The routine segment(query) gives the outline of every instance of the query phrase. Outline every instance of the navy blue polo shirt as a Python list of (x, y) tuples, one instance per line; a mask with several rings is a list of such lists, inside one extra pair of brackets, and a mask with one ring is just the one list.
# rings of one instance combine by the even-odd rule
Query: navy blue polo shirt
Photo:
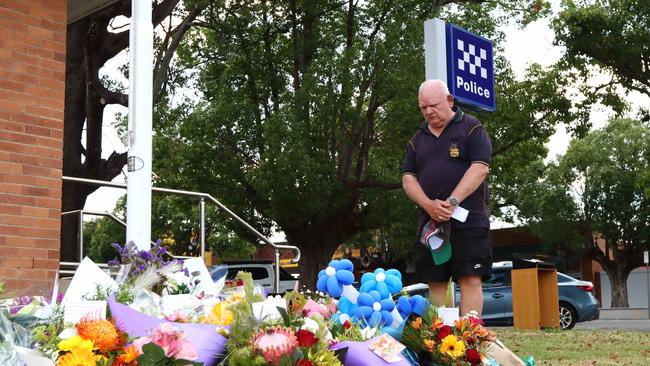
[[(410, 174), (416, 176), (418, 181), (426, 195), (431, 199), (446, 200), (458, 184), (465, 173), (472, 163), (490, 164), (492, 152), (491, 142), (484, 127), (477, 118), (466, 114), (459, 108), (453, 107), (456, 112), (452, 120), (438, 137), (432, 134), (426, 122), (422, 123), (409, 142), (402, 170), (403, 174)], [(485, 180), (475, 191), (459, 204), (470, 212), (464, 224), (451, 218), (452, 228), (489, 228), (489, 192), (487, 183)], [(421, 209), (418, 231), (428, 219), (428, 215)]]

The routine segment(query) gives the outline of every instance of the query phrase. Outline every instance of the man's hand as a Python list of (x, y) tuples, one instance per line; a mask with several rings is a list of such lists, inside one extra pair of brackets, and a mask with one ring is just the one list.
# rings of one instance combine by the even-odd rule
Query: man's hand
[(453, 206), (448, 202), (436, 199), (437, 200), (429, 200), (427, 204), (422, 208), (428, 213), (432, 220), (439, 222), (445, 222), (450, 220), (453, 209)]

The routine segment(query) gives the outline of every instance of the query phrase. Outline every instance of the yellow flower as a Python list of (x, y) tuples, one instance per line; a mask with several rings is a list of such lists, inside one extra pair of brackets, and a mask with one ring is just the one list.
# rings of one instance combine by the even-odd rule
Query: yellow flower
[(224, 302), (219, 303), (215, 304), (211, 312), (205, 320), (207, 323), (221, 325), (230, 325), (234, 320), (234, 315), (232, 311), (228, 309), (229, 305)]
[(100, 357), (96, 355), (90, 350), (84, 347), (76, 347), (69, 352), (62, 356), (58, 358), (56, 365), (59, 366), (95, 366)]
[(244, 292), (235, 292), (225, 300), (226, 304), (232, 304), (240, 301), (244, 298), (245, 294)]
[(442, 340), (442, 344), (440, 348), (440, 352), (453, 358), (458, 358), (462, 357), (465, 353), (465, 344), (457, 339), (454, 335), (448, 335)]
[(88, 340), (84, 339), (78, 335), (71, 337), (66, 339), (59, 342), (57, 346), (60, 351), (71, 351), (78, 348), (85, 349), (91, 351), (94, 346), (92, 340)]
[(424, 342), (424, 344), (428, 352), (434, 352), (435, 348), (435, 341), (432, 339), (425, 339)]

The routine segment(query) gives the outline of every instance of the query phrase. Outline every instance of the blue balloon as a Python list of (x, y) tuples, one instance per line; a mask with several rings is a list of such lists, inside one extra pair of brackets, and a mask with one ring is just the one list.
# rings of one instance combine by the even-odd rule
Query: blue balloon
[(369, 292), (360, 294), (357, 300), (358, 304), (356, 315), (364, 324), (374, 327), (377, 326), (390, 326), (393, 321), (393, 317), (391, 313), (395, 306), (393, 301), (389, 299), (382, 299), (379, 292), (374, 290)]
[(375, 290), (381, 295), (382, 299), (387, 298), (392, 294), (399, 292), (402, 288), (402, 276), (400, 272), (394, 269), (390, 269), (386, 271), (382, 268), (378, 268), (372, 273), (365, 273), (361, 279), (361, 283), (360, 292), (367, 292)]
[(332, 260), (326, 269), (320, 271), (318, 275), (317, 286), (318, 290), (328, 294), (333, 297), (337, 298), (341, 296), (343, 291), (343, 286), (350, 285), (354, 282), (353, 266), (352, 262), (346, 259), (341, 260)]
[(397, 309), (403, 319), (409, 318), (407, 317), (413, 313), (414, 313), (422, 317), (430, 305), (429, 301), (425, 298), (420, 295), (416, 295), (412, 297), (403, 296), (399, 298), (397, 302)]

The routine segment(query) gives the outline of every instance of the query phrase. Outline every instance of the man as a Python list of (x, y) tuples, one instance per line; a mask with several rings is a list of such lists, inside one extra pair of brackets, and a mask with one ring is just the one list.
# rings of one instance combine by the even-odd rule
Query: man
[[(481, 314), (483, 305), (482, 282), (491, 276), (492, 254), (489, 238), (488, 186), (485, 180), (488, 174), (492, 151), (491, 143), (485, 129), (475, 117), (466, 114), (454, 105), (454, 100), (445, 83), (439, 80), (428, 80), (421, 84), (419, 91), (419, 106), (425, 120), (410, 140), (403, 168), (402, 184), (407, 196), (421, 207), (418, 226), (417, 241), (415, 245), (416, 273), (420, 280), (428, 282), (430, 295), (435, 304), (443, 306), (449, 278), (460, 284), (461, 294), (460, 311), (463, 315), (473, 310)], [(449, 240), (451, 244), (451, 257), (444, 263), (435, 265), (431, 249), (421, 242), (422, 229), (430, 219), (439, 226), (445, 224), (451, 228)], [(469, 211), (465, 223), (450, 217), (457, 205)]]

